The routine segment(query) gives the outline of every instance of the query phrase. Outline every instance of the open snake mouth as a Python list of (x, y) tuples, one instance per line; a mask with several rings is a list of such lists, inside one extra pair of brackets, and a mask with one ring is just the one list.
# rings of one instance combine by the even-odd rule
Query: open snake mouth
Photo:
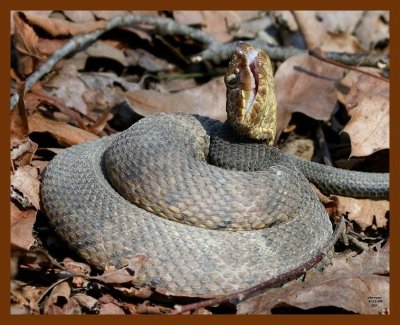
[(259, 76), (256, 65), (256, 59), (258, 55), (258, 51), (254, 49), (253, 49), (249, 52), (248, 52), (246, 56), (247, 56), (248, 68), (250, 71), (252, 76), (251, 81), (251, 89), (250, 96), (247, 103), (246, 108), (246, 113), (249, 112), (253, 105), (255, 99), (257, 95), (259, 82)]

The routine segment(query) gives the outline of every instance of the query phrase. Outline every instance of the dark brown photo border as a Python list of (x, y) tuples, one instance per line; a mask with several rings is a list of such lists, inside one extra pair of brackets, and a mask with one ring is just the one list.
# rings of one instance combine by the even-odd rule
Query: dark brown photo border
[[(5, 324), (42, 324), (46, 323), (57, 324), (93, 323), (98, 324), (109, 324), (113, 322), (128, 324), (148, 324), (164, 322), (178, 324), (196, 323), (201, 324), (205, 322), (237, 324), (250, 323), (265, 324), (278, 322), (283, 324), (287, 323), (322, 324), (340, 324), (344, 322), (354, 324), (375, 324), (379, 322), (391, 323), (400, 318), (399, 297), (399, 260), (398, 256), (399, 238), (396, 234), (399, 230), (399, 198), (398, 175), (399, 158), (398, 146), (400, 129), (397, 125), (400, 113), (399, 96), (399, 62), (395, 58), (400, 58), (399, 47), (399, 11), (396, 7), (395, 2), (386, 0), (375, 1), (365, 0), (361, 2), (339, 1), (297, 1), (293, 0), (263, 1), (244, 0), (240, 1), (218, 0), (187, 1), (177, 0), (163, 1), (159, 0), (131, 1), (118, 0), (108, 1), (39, 0), (35, 1), (22, 0), (12, 1), (6, 1), (1, 2), (0, 20), (1, 26), (1, 82), (2, 88), (0, 94), (2, 107), (0, 111), (2, 124), (0, 128), (1, 156), (1, 205), (4, 209), (1, 228), (1, 254), (4, 265), (0, 267), (1, 277), (1, 318)], [(10, 137), (9, 109), (10, 33), (10, 10), (24, 10), (22, 9), (41, 10), (50, 9), (89, 10), (93, 9), (110, 10), (132, 9), (153, 10), (169, 10), (173, 9), (208, 10), (279, 10), (289, 9), (308, 10), (390, 10), (390, 30), (392, 42), (390, 46), (391, 58), (391, 86), (390, 111), (391, 126), (390, 135), (391, 144), (390, 163), (390, 193), (391, 213), (390, 228), (394, 234), (391, 238), (390, 316), (340, 315), (250, 315), (170, 316), (143, 315), (123, 316), (101, 316), (89, 315), (67, 316), (46, 316), (10, 315), (9, 286), (9, 262), (10, 251), (9, 247), (10, 179), (9, 173), (10, 167), (9, 141)]]

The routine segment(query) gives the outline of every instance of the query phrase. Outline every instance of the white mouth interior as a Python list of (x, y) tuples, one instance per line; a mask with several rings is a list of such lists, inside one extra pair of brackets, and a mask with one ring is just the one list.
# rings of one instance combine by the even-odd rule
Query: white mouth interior
[(258, 90), (258, 76), (256, 71), (255, 70), (255, 60), (258, 54), (258, 50), (252, 49), (247, 55), (247, 57), (248, 67), (252, 74), (251, 83), (251, 88), (252, 90), (246, 106), (246, 113), (249, 112), (249, 111), (252, 106)]

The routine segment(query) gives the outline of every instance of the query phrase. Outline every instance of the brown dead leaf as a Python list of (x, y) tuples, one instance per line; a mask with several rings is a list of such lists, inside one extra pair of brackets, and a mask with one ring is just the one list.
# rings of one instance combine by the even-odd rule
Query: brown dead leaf
[(54, 39), (38, 38), (37, 48), (41, 55), (45, 56), (43, 57), (48, 57), (67, 43), (69, 41), (66, 39)]
[(175, 92), (182, 91), (182, 90), (195, 88), (197, 85), (195, 79), (171, 79), (173, 80), (169, 80), (161, 81), (158, 85), (158, 90), (159, 88), (161, 92)]
[(355, 31), (355, 35), (360, 41), (362, 45), (365, 50), (373, 50), (379, 43), (384, 44), (389, 41), (389, 11), (366, 11), (360, 23), (357, 27)]
[(31, 268), (52, 269), (60, 269), (60, 266), (49, 256), (47, 252), (39, 249), (29, 250), (13, 243), (11, 243), (11, 254), (12, 258), (16, 260), (16, 265), (22, 265), (27, 266)]
[(86, 131), (63, 122), (59, 122), (48, 119), (43, 116), (38, 112), (29, 116), (29, 126), (30, 132), (47, 132), (54, 136), (59, 143), (63, 146), (69, 146), (88, 141), (93, 140), (98, 138), (97, 136), (91, 133)]
[(120, 90), (121, 89), (120, 84), (124, 89), (131, 90), (135, 90), (140, 88), (139, 84), (127, 81), (123, 78), (117, 76), (113, 73), (85, 73), (80, 75), (81, 80), (85, 83), (86, 89), (82, 94), (82, 98), (86, 104), (89, 112), (93, 108), (104, 111), (109, 111), (110, 109), (124, 101), (123, 97)]
[(277, 39), (264, 31), (273, 25), (273, 19), (269, 16), (264, 16), (262, 17), (242, 22), (238, 27), (238, 29), (234, 32), (235, 38), (240, 39), (240, 38), (251, 39), (259, 37), (262, 38), (272, 45), (278, 45)]
[(18, 87), (18, 91), (20, 95), (18, 103), (14, 108), (11, 113), (10, 122), (10, 132), (11, 130), (10, 139), (10, 149), (11, 159), (13, 163), (17, 166), (23, 166), (30, 163), (35, 152), (37, 148), (37, 144), (31, 141), (28, 136), (29, 131), (27, 114), (22, 95), (23, 91), (23, 86), (21, 83)]
[[(101, 303), (100, 310), (100, 314), (110, 314), (114, 315), (125, 314), (124, 309), (120, 307), (126, 307), (124, 306), (128, 305), (126, 309), (130, 311), (133, 309), (136, 314), (136, 307), (134, 305), (127, 303), (121, 302), (121, 303), (109, 294), (106, 294), (99, 298), (99, 302)], [(133, 308), (131, 306), (134, 306)]]
[(27, 113), (25, 105), (23, 98), (24, 88), (24, 84), (20, 83), (22, 84), (18, 84), (18, 89), (19, 99), (17, 104), (14, 108), (11, 113), (10, 121), (11, 141), (11, 146), (14, 146), (20, 143), (20, 141), (26, 138), (28, 134), (29, 130), (28, 123)]
[(122, 295), (126, 296), (127, 297), (133, 297), (142, 299), (146, 299), (150, 297), (153, 293), (152, 289), (148, 287), (142, 287), (138, 288), (134, 287), (133, 286), (128, 288), (124, 286), (114, 286), (113, 289), (122, 293)]
[(193, 315), (210, 315), (214, 314), (210, 311), (204, 308), (198, 308), (200, 309), (196, 309), (192, 314)]
[(275, 74), (275, 88), (278, 105), (278, 121), (277, 134), (279, 135), (287, 125), (293, 112), (301, 112), (315, 119), (328, 121), (337, 102), (335, 83), (342, 77), (345, 70), (321, 61), (307, 55), (298, 55), (290, 58), (281, 64)]
[[(11, 22), (10, 29), (11, 35), (14, 35), (15, 31), (15, 23), (13, 17), (16, 12), (17, 11), (11, 10), (10, 13), (10, 24)], [(42, 17), (47, 17), (53, 12), (50, 10), (44, 11), (34, 10), (35, 15), (44, 16)], [(23, 10), (25, 11), (21, 11), (25, 14), (30, 12), (32, 11), (27, 10)]]
[(81, 79), (77, 70), (76, 67), (68, 62), (65, 62), (62, 68), (50, 81), (43, 85), (43, 87), (49, 87), (48, 91), (44, 88), (44, 89), (49, 96), (54, 96), (58, 98), (67, 106), (75, 109), (87, 116), (88, 112), (87, 106), (82, 96), (87, 89), (86, 85)]
[(93, 10), (95, 11), (92, 11), (93, 14), (96, 18), (105, 20), (109, 20), (117, 16), (123, 15), (127, 13), (126, 11), (106, 10), (108, 11)]
[(132, 282), (136, 277), (142, 266), (148, 259), (143, 255), (137, 255), (130, 260), (126, 266), (118, 269), (111, 268), (105, 271), (102, 275), (93, 277), (91, 278), (107, 283), (119, 284)]
[(139, 314), (164, 314), (168, 312), (171, 312), (171, 309), (158, 305), (153, 304), (149, 301), (145, 301), (137, 306), (136, 312)]
[[(34, 90), (26, 94), (24, 99), (26, 106), (27, 110), (32, 112), (38, 109), (38, 107), (44, 104), (50, 105), (57, 108), (59, 111), (67, 116), (77, 123), (81, 129), (87, 130), (87, 127), (78, 113), (65, 105), (62, 101), (54, 97), (47, 95), (40, 90)], [(56, 115), (57, 112), (53, 113)]]
[(363, 14), (363, 11), (358, 11), (354, 10), (348, 11), (339, 11), (319, 11), (315, 13), (315, 18), (323, 23), (327, 31), (334, 33), (347, 33), (352, 34), (362, 18)]
[(291, 154), (302, 158), (309, 161), (312, 159), (314, 152), (314, 142), (310, 139), (306, 139), (299, 136), (294, 133), (290, 133), (288, 137), (282, 145), (280, 145), (280, 149)]
[(274, 308), (291, 306), (306, 310), (314, 308), (332, 306), (356, 313), (365, 314), (376, 314), (383, 313), (389, 309), (389, 277), (377, 274), (385, 274), (384, 270), (388, 270), (389, 265), (388, 250), (384, 248), (377, 252), (367, 251), (353, 258), (342, 254), (334, 259), (332, 265), (327, 267), (322, 273), (314, 270), (308, 272), (304, 282), (293, 281), (286, 284), (281, 288), (271, 289), (265, 293), (249, 299), (238, 304), (238, 314), (270, 314)]
[(183, 112), (199, 114), (223, 121), (226, 119), (226, 112), (225, 108), (226, 102), (225, 85), (222, 77), (212, 79), (211, 81), (203, 85), (193, 89), (185, 90), (175, 93), (169, 93), (165, 94), (152, 90), (137, 90), (124, 93), (127, 101), (131, 108), (137, 113), (143, 116), (147, 116), (159, 112)]
[(234, 35), (231, 29), (235, 29), (240, 25), (242, 21), (258, 17), (259, 13), (255, 11), (242, 12), (234, 11), (181, 11), (177, 10), (173, 12), (175, 20), (179, 23), (191, 25), (201, 25), (203, 30), (204, 31), (214, 37), (218, 42), (226, 42), (232, 40)]
[(24, 13), (16, 12), (13, 16), (15, 27), (15, 34), (14, 43), (17, 50), (18, 56), (18, 71), (21, 76), (25, 77), (31, 74), (35, 70), (37, 66), (44, 57), (40, 53), (37, 48), (38, 40), (38, 36), (30, 25), (24, 21)]
[(75, 300), (70, 298), (71, 293), (71, 289), (68, 283), (64, 281), (55, 286), (52, 290), (51, 293), (44, 303), (44, 314), (58, 315), (71, 314), (80, 314), (81, 310), (78, 304)]
[(38, 210), (39, 208), (39, 204), (40, 200), (39, 196), (40, 186), (40, 182), (38, 178), (38, 171), (35, 167), (28, 165), (18, 168), (11, 176), (11, 185), (13, 189), (18, 191), (21, 194), (28, 200), (30, 204)]
[(388, 224), (387, 213), (389, 210), (389, 201), (385, 200), (379, 200), (357, 199), (352, 198), (348, 197), (337, 196), (338, 200), (338, 205), (337, 210), (339, 214), (348, 212), (348, 218), (350, 221), (354, 221), (364, 230), (369, 227), (380, 228), (385, 228)]
[(95, 18), (92, 12), (91, 11), (83, 10), (74, 10), (68, 11), (70, 10), (64, 10), (63, 12), (65, 16), (69, 18), (72, 21), (76, 23), (80, 23), (91, 22), (95, 20)]
[[(360, 18), (361, 12), (352, 11), (347, 14), (343, 12), (330, 12), (306, 11), (294, 11), (294, 15), (309, 49), (319, 49), (323, 51), (331, 51), (353, 53), (359, 52), (363, 50), (360, 45), (358, 39), (349, 32), (353, 30)], [(344, 15), (342, 19), (337, 19), (336, 15)]]
[(125, 315), (125, 314), (124, 310), (120, 307), (113, 303), (107, 303), (105, 304), (101, 304), (99, 314), (104, 315)]
[(38, 145), (30, 140), (29, 138), (25, 138), (27, 139), (22, 140), (12, 148), (11, 147), (11, 151), (10, 155), (13, 163), (17, 166), (23, 166), (31, 163), (33, 157), (38, 147)]
[(98, 300), (88, 295), (81, 293), (77, 293), (71, 298), (73, 299), (84, 309), (91, 312), (98, 312), (99, 308), (99, 304)]
[(41, 287), (37, 287), (28, 285), (19, 281), (13, 281), (11, 284), (11, 302), (15, 304), (18, 307), (25, 307), (29, 312), (29, 314), (39, 314), (39, 308), (38, 304), (40, 298), (46, 289), (47, 288)]
[(10, 221), (10, 240), (12, 244), (16, 245), (25, 249), (29, 249), (33, 244), (35, 240), (32, 234), (34, 225), (36, 218), (37, 210), (33, 209), (22, 210), (17, 207), (13, 202), (11, 202)]
[(77, 273), (82, 274), (89, 275), (91, 271), (91, 267), (87, 264), (86, 263), (78, 262), (75, 261), (70, 258), (66, 258), (63, 260), (63, 264), (66, 270), (72, 273)]
[(81, 23), (77, 23), (71, 22), (57, 18), (43, 17), (36, 15), (31, 12), (25, 14), (28, 21), (33, 25), (40, 27), (54, 37), (59, 36), (74, 36), (78, 34), (89, 33), (106, 27), (107, 24), (108, 23), (102, 20), (98, 21), (86, 21)]
[(291, 11), (285, 10), (283, 11), (274, 11), (273, 13), (273, 17), (278, 21), (279, 25), (283, 26), (289, 30), (289, 31), (294, 32), (298, 31), (298, 26), (296, 21)]
[[(351, 71), (341, 82), (337, 91), (338, 99), (345, 105), (349, 115), (352, 117), (346, 125), (343, 131), (349, 134), (352, 148), (351, 156), (367, 156), (379, 150), (389, 148), (389, 83), (355, 71)], [(371, 72), (375, 69), (367, 69)]]
[(97, 42), (90, 46), (86, 51), (90, 58), (91, 57), (98, 57), (110, 59), (115, 61), (119, 63), (124, 66), (127, 66), (128, 64), (127, 60), (122, 50), (119, 49), (103, 41), (97, 41)]
[(31, 165), (38, 169), (40, 175), (42, 174), (44, 170), (47, 166), (49, 162), (50, 161), (46, 161), (36, 159), (31, 161)]
[(155, 72), (160, 71), (169, 71), (174, 70), (175, 66), (166, 61), (155, 56), (149, 52), (142, 49), (136, 49), (134, 50), (130, 49), (126, 49), (125, 52), (127, 59), (128, 65), (137, 65), (141, 67), (147, 71)]

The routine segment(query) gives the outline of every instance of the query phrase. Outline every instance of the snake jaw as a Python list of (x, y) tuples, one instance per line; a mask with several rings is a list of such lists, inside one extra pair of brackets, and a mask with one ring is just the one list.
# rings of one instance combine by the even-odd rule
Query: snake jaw
[(225, 82), (227, 87), (227, 102), (226, 106), (228, 121), (236, 132), (250, 138), (258, 140), (263, 140), (270, 144), (274, 143), (276, 131), (276, 110), (277, 106), (274, 89), (274, 83), (271, 63), (269, 57), (261, 50), (257, 50), (245, 43), (239, 43), (234, 50), (225, 78)]
[(252, 78), (251, 79), (251, 83), (252, 87), (251, 88), (250, 95), (246, 108), (246, 113), (248, 113), (253, 107), (255, 99), (258, 93), (259, 77), (259, 76), (256, 65), (256, 59), (258, 55), (257, 51), (253, 49), (249, 54), (248, 58), (248, 67), (251, 73)]

